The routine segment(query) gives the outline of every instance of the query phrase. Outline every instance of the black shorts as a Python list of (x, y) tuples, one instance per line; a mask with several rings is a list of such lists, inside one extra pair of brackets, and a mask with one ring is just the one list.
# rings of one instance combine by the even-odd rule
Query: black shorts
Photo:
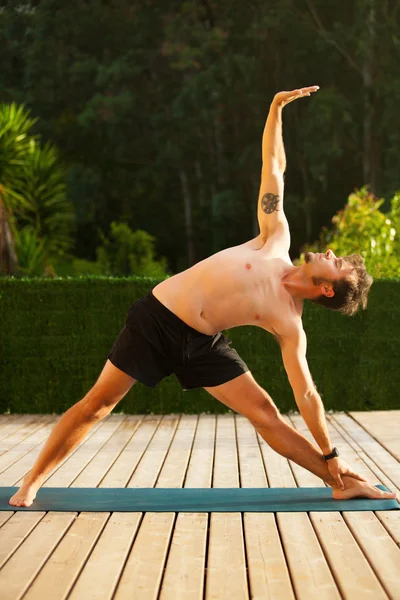
[(165, 377), (174, 373), (185, 390), (200, 387), (210, 387), (222, 384), (240, 375), (249, 370), (236, 351), (230, 347), (231, 340), (220, 332), (215, 335), (206, 335), (189, 326), (167, 308), (151, 292), (146, 296), (139, 299), (130, 306), (125, 324), (107, 357), (116, 367), (147, 386), (154, 387)]

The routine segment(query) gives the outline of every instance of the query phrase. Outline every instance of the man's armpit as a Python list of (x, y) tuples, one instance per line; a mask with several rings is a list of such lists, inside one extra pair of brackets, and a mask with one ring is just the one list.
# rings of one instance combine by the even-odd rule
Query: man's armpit
[(278, 211), (278, 204), (280, 200), (278, 195), (270, 193), (265, 193), (261, 200), (261, 206), (264, 213), (269, 214), (273, 213), (274, 211)]

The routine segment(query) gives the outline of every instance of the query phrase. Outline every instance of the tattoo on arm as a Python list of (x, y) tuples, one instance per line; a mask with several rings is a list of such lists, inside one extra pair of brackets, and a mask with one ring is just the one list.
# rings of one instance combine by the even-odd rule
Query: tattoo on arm
[(267, 214), (270, 214), (276, 210), (277, 211), (278, 211), (277, 204), (278, 206), (279, 199), (278, 195), (277, 195), (270, 193), (266, 193), (263, 197), (261, 201), (262, 210)]

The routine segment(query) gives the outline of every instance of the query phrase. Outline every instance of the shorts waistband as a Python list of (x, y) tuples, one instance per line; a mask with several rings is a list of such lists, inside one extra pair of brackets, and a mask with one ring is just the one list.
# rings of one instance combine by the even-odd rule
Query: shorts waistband
[(191, 332), (194, 336), (202, 336), (210, 338), (215, 337), (203, 333), (190, 326), (169, 309), (161, 302), (154, 295), (151, 290), (146, 297), (150, 300), (158, 314), (161, 314), (181, 328)]

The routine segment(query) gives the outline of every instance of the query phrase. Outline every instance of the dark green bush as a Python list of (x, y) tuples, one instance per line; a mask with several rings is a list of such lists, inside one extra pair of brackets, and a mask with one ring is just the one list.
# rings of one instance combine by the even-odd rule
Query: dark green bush
[[(85, 395), (99, 375), (114, 340), (123, 326), (130, 303), (148, 292), (158, 281), (150, 278), (114, 278), (87, 276), (73, 279), (24, 279), (0, 278), (0, 412), (23, 413), (61, 413)], [(397, 395), (400, 384), (399, 355), (400, 311), (398, 299), (400, 282), (395, 280), (378, 280), (373, 284), (367, 310), (350, 319), (306, 302), (304, 314), (304, 326), (308, 336), (308, 360), (313, 377), (327, 409), (342, 410), (400, 409), (400, 402)], [(248, 364), (256, 379), (271, 395), (283, 413), (297, 408), (282, 363), (279, 346), (269, 334), (257, 327), (240, 327), (227, 332), (238, 352)], [(137, 384), (114, 410), (129, 413), (223, 412), (227, 409), (203, 390), (182, 391), (174, 376), (170, 376), (154, 389)]]

